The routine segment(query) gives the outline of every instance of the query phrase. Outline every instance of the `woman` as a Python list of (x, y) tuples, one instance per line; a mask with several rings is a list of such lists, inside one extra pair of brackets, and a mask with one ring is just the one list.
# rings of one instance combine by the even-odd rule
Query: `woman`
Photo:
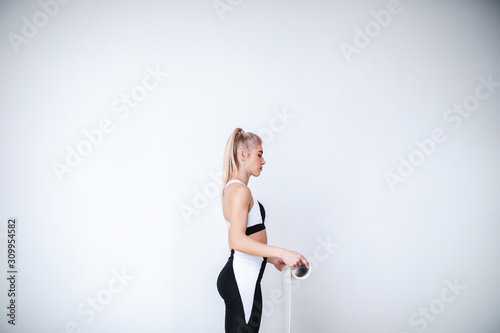
[(263, 156), (262, 140), (257, 135), (238, 128), (233, 131), (226, 145), (223, 164), (223, 185), (222, 198), (223, 214), (228, 226), (228, 237), (231, 254), (226, 264), (218, 276), (217, 285), (218, 290), (226, 305), (225, 328), (226, 333), (258, 333), (260, 325), (262, 310), (262, 297), (260, 283), (267, 262), (273, 264), (280, 272), (286, 264), (292, 270), (303, 264), (309, 267), (309, 263), (301, 254), (278, 247), (267, 245), (267, 236), (264, 223), (265, 217), (265, 211), (263, 205), (255, 199), (247, 186), (251, 175), (258, 178), (265, 163)]

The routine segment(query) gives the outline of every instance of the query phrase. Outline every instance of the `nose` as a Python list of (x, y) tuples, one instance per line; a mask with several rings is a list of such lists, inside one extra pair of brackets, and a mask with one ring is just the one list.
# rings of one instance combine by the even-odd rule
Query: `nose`
[(266, 164), (266, 162), (262, 156), (262, 164), (261, 162), (262, 165)]

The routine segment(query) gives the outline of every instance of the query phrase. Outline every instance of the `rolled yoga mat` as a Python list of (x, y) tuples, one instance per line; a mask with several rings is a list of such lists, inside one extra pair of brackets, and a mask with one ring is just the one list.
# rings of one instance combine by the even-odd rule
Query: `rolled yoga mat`
[(284, 267), (282, 271), (282, 282), (284, 305), (284, 333), (290, 333), (291, 327), (291, 286), (292, 280), (300, 280), (305, 279), (310, 275), (312, 267), (309, 262), (309, 269), (304, 265), (299, 266), (293, 271), (287, 266)]

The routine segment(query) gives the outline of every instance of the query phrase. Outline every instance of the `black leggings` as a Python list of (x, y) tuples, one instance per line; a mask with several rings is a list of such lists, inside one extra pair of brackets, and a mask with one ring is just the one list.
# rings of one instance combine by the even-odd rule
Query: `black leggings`
[[(237, 251), (232, 250), (229, 258), (226, 264), (220, 273), (217, 280), (217, 288), (219, 293), (224, 300), (226, 308), (225, 323), (225, 333), (258, 333), (261, 321), (263, 301), (262, 303), (261, 281), (264, 271), (267, 258), (251, 256)], [(245, 308), (244, 303), (247, 309), (251, 309), (251, 313), (245, 316)]]

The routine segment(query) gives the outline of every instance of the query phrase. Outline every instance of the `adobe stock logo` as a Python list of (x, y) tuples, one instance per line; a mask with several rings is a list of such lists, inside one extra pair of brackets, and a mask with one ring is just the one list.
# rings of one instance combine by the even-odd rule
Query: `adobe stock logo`
[[(461, 296), (463, 291), (467, 289), (467, 286), (459, 284), (457, 277), (453, 282), (453, 283), (448, 280), (443, 281), (446, 286), (441, 291), (438, 297), (433, 299), (425, 306), (419, 307), (418, 311), (411, 313), (408, 319), (409, 324), (416, 329), (418, 333), (422, 333), (428, 328), (430, 324), (436, 321), (448, 308), (454, 302)], [(400, 332), (404, 333), (408, 332)]]
[(10, 43), (14, 51), (18, 54), (20, 45), (27, 43), (38, 35), (39, 31), (47, 25), (51, 19), (55, 17), (60, 12), (60, 5), (64, 5), (69, 3), (69, 0), (49, 0), (45, 1), (37, 1), (41, 9), (33, 14), (31, 20), (24, 16), (21, 19), (23, 24), (21, 28), (21, 35), (17, 34), (13, 32), (9, 32), (8, 37)]
[[(71, 172), (81, 164), (85, 157), (89, 156), (93, 152), (95, 148), (101, 145), (106, 137), (115, 130), (115, 124), (112, 119), (105, 117), (100, 120), (96, 128), (87, 129), (83, 129), (81, 133), (83, 137), (74, 147), (66, 144), (66, 155), (62, 163), (58, 161), (53, 161), (51, 165), (54, 172), (59, 181), (63, 181), (63, 176)], [(118, 115), (121, 122), (128, 117), (132, 110), (137, 109), (140, 105), (149, 95), (149, 93), (158, 88), (168, 75), (168, 73), (161, 70), (158, 64), (154, 69), (151, 65), (145, 68), (146, 73), (140, 84), (134, 85), (127, 94), (122, 94), (112, 102), (110, 107), (112, 112)]]
[(391, 0), (387, 5), (387, 10), (383, 9), (378, 11), (371, 10), (370, 15), (374, 18), (365, 24), (364, 29), (362, 29), (357, 26), (354, 27), (354, 32), (353, 45), (343, 41), (339, 46), (347, 62), (351, 63), (353, 54), (358, 54), (371, 43), (372, 40), (380, 35), (383, 29), (387, 27), (391, 23), (393, 16), (400, 14), (403, 10), (400, 0)]
[[(407, 157), (402, 155), (398, 155), (399, 164), (395, 172), (387, 171), (383, 174), (386, 182), (392, 192), (396, 191), (396, 185), (404, 182), (415, 173), (416, 169), (421, 165), (438, 150), (438, 146), (447, 140), (448, 136), (443, 128), (438, 127), (432, 130), (430, 137), (419, 140), (413, 140), (417, 147), (410, 152)], [(462, 103), (454, 103), (453, 107), (444, 111), (442, 117), (445, 123), (450, 123), (453, 130), (460, 128), (464, 120), (469, 118), (472, 114), (478, 110), (482, 102), (486, 101), (500, 86), (500, 81), (494, 81), (490, 73), (488, 77), (480, 76), (478, 79), (479, 83), (475, 88), (473, 93), (463, 98)]]
[(224, 16), (226, 12), (233, 12), (236, 7), (240, 6), (243, 1), (244, 0), (226, 0), (226, 2), (225, 2), (221, 0), (215, 0), (213, 3), (214, 8), (220, 19), (222, 21), (224, 20)]
[(76, 320), (70, 320), (66, 322), (63, 329), (56, 332), (58, 333), (83, 333), (85, 326), (94, 321), (98, 313), (102, 312), (105, 308), (110, 306), (114, 299), (126, 289), (129, 284), (129, 282), (135, 279), (135, 275), (128, 274), (123, 268), (119, 271), (113, 269), (111, 272), (113, 277), (109, 279), (106, 286), (98, 291), (95, 295), (86, 297), (87, 298), (78, 305), (75, 311), (77, 316), (83, 318), (79, 318)]

